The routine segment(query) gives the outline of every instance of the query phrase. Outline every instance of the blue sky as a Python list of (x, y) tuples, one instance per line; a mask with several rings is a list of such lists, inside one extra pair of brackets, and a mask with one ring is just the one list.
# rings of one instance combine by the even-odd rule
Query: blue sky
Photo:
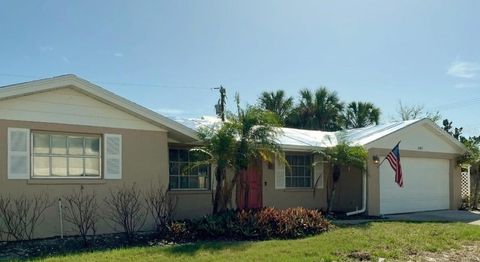
[(439, 109), (443, 117), (453, 120), (455, 125), (464, 126), (467, 134), (480, 135), (480, 120), (476, 115), (480, 110), (480, 1), (227, 1), (65, 1), (3, 0), (0, 4), (0, 85), (4, 85), (63, 74), (73, 73), (147, 107), (170, 116), (195, 117), (214, 114), (213, 106), (218, 98), (218, 93), (210, 88), (222, 85), (227, 88), (230, 105), (233, 109), (233, 95), (238, 91), (244, 103), (255, 103), (260, 91), (283, 89), (290, 95), (297, 97), (299, 89), (326, 86), (346, 101), (371, 101), (382, 109), (382, 121), (389, 121), (395, 117), (399, 99), (405, 104), (423, 104), (429, 111)]

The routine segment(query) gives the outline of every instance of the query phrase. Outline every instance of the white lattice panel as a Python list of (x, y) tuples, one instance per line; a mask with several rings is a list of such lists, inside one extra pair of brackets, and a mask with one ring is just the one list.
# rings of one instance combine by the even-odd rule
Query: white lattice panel
[(461, 194), (462, 198), (471, 196), (470, 195), (470, 173), (468, 172), (462, 172), (461, 175)]

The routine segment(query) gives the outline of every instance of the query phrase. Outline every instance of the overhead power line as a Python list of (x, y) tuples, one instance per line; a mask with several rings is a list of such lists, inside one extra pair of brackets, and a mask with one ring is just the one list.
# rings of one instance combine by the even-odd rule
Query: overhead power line
[[(152, 87), (166, 89), (187, 89), (208, 90), (212, 90), (216, 88), (217, 87), (208, 87), (192, 86), (184, 85), (186, 86), (178, 85), (172, 85), (156, 84), (125, 82), (115, 82), (105, 81), (87, 80), (89, 81), (98, 84), (112, 85), (123, 86), (149, 87)], [(45, 78), (49, 78), (44, 76), (43, 77), (39, 76), (16, 74), (0, 73), (0, 76), (7, 77), (23, 78), (24, 79), (33, 80)]]

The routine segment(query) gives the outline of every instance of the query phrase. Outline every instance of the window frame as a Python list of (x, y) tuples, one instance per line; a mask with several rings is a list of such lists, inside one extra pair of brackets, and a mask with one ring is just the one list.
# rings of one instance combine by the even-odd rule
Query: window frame
[[(104, 140), (102, 134), (88, 133), (66, 132), (53, 131), (43, 130), (31, 130), (30, 135), (30, 179), (50, 179), (69, 180), (73, 179), (90, 180), (102, 180), (104, 177), (103, 165), (104, 157), (104, 148), (103, 144)], [(67, 145), (66, 144), (67, 152), (64, 154), (59, 154), (56, 156), (68, 158), (69, 156), (78, 157), (82, 158), (83, 162), (83, 167), (85, 170), (85, 163), (84, 159), (89, 158), (98, 159), (99, 167), (99, 176), (87, 176), (83, 175), (79, 176), (68, 176), (69, 165), (69, 161), (67, 160), (66, 168), (67, 172), (66, 176), (51, 176), (52, 163), (52, 159), (55, 155), (51, 153), (51, 138), (49, 141), (49, 153), (47, 154), (37, 153), (37, 155), (44, 156), (49, 158), (49, 169), (50, 174), (47, 176), (34, 176), (34, 158), (36, 155), (34, 152), (34, 134), (43, 134), (51, 136), (52, 135), (65, 136)], [(68, 136), (82, 137), (84, 142), (83, 146), (83, 150), (85, 150), (85, 138), (99, 138), (99, 155), (95, 157), (95, 156), (88, 157), (85, 153), (82, 156), (78, 155), (68, 155)]]
[[(168, 148), (168, 179), (169, 177), (168, 184), (168, 190), (171, 191), (202, 191), (207, 192), (211, 191), (212, 185), (212, 167), (211, 165), (207, 165), (207, 169), (208, 169), (206, 178), (207, 182), (207, 187), (203, 188), (198, 187), (196, 188), (172, 188), (170, 185), (170, 179), (172, 176), (170, 173), (170, 166), (171, 162), (180, 163), (187, 163), (187, 165), (191, 163), (190, 159), (189, 148), (178, 148), (174, 147), (176, 148)], [(182, 150), (187, 152), (188, 156), (188, 162), (182, 161), (172, 161), (170, 158), (170, 150)], [(185, 177), (198, 177), (200, 176), (188, 175), (183, 176)], [(178, 178), (179, 179), (183, 175), (172, 175)], [(181, 170), (178, 171), (181, 172)], [(180, 181), (177, 182), (180, 183)]]
[[(285, 165), (285, 188), (288, 189), (310, 189), (314, 188), (314, 168), (312, 164), (314, 160), (314, 155), (310, 153), (285, 153), (285, 161), (286, 159), (288, 165)], [(310, 166), (303, 164), (305, 165), (292, 165), (289, 163), (287, 157), (289, 156), (295, 156), (308, 157), (310, 160)], [(289, 186), (287, 182), (287, 178), (300, 178), (298, 177), (304, 178), (302, 179), (309, 178), (310, 182), (310, 186)], [(291, 174), (292, 172), (292, 166), (295, 167), (295, 166), (302, 167), (308, 167), (309, 171), (309, 177), (304, 175), (305, 176), (298, 176), (288, 175), (290, 171)]]

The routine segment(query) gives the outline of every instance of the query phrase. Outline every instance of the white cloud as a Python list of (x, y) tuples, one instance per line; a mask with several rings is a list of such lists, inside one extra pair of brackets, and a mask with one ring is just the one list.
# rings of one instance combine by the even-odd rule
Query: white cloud
[(472, 83), (457, 83), (459, 84), (455, 84), (454, 87), (454, 88), (458, 89), (473, 88), (477, 86), (476, 84)]
[(115, 57), (123, 57), (124, 56), (123, 53), (117, 52), (113, 54)]
[(475, 78), (480, 72), (480, 65), (479, 63), (463, 61), (456, 61), (452, 63), (448, 69), (447, 74), (448, 74), (455, 77), (471, 79), (471, 78)]
[(169, 108), (158, 108), (160, 109), (155, 109), (154, 111), (161, 114), (170, 115), (180, 115), (184, 113), (184, 111), (179, 109)]

